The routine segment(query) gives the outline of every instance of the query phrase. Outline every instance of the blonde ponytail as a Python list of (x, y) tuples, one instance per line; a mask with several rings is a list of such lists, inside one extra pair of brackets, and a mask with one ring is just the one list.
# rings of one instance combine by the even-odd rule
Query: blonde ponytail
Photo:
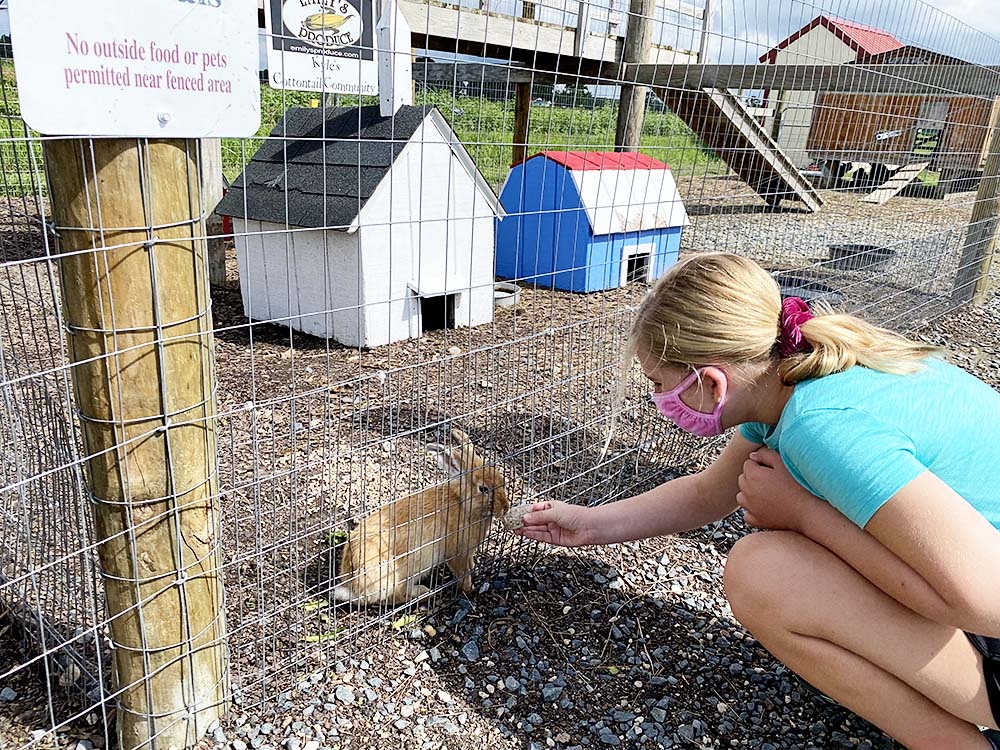
[(782, 358), (777, 368), (784, 384), (788, 385), (842, 371), (856, 365), (891, 374), (911, 374), (921, 369), (923, 359), (941, 353), (938, 347), (911, 341), (893, 332), (873, 325), (855, 316), (833, 312), (828, 306), (821, 304), (813, 307), (814, 317), (800, 326), (802, 336), (811, 345), (812, 350)]
[(736, 365), (774, 362), (784, 383), (790, 385), (805, 380), (839, 372), (857, 364), (887, 373), (908, 374), (920, 369), (922, 360), (939, 352), (936, 347), (917, 343), (851, 315), (834, 312), (824, 305), (813, 305), (814, 317), (800, 325), (802, 337), (812, 349), (782, 358), (778, 346), (781, 324), (781, 295), (777, 283), (761, 266), (745, 257), (724, 253), (706, 253), (689, 256), (665, 273), (643, 303), (633, 324), (626, 353), (629, 363), (634, 356), (651, 357), (660, 364), (685, 369), (707, 365)]

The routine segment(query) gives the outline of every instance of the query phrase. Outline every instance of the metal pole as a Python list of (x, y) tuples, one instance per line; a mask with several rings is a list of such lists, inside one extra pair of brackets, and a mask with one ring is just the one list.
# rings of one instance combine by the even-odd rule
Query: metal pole
[(712, 11), (712, 0), (705, 0), (703, 12), (703, 22), (698, 55), (698, 64), (706, 64), (709, 62), (708, 49), (709, 36), (711, 31)]

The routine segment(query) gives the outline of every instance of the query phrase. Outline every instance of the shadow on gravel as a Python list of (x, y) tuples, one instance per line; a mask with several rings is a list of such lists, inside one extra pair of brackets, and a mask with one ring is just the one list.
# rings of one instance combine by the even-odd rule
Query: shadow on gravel
[(583, 747), (738, 747), (765, 750), (849, 748), (888, 750), (894, 746), (883, 734), (845, 709), (828, 704), (779, 664), (733, 620), (721, 598), (720, 571), (708, 545), (689, 538), (609, 548), (602, 559), (591, 550), (541, 556), (533, 566), (498, 571), (471, 599), (459, 599), (438, 613), (444, 640), (440, 652), (458, 651), (458, 659), (443, 656), (432, 663), (442, 682), (507, 736), (518, 739), (526, 750)]

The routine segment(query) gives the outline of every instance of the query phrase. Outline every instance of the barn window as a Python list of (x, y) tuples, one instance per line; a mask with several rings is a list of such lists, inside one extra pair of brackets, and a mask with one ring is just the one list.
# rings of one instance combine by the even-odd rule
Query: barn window
[(420, 303), (422, 326), (424, 331), (455, 328), (455, 320), (456, 294), (420, 297)]

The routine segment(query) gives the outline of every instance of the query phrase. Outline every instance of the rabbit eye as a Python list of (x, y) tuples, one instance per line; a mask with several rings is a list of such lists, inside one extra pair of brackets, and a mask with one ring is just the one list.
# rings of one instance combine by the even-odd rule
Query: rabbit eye
[(491, 488), (485, 485), (480, 485), (478, 489), (481, 493), (486, 494), (490, 493), (491, 492)]

